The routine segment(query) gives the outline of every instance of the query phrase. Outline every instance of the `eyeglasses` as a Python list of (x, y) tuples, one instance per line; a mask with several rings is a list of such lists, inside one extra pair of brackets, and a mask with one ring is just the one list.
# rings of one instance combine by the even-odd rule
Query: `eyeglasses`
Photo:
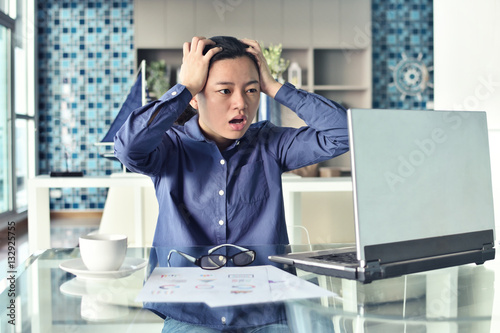
[[(230, 244), (223, 244), (213, 248), (208, 251), (208, 255), (204, 255), (198, 258), (196, 258), (183, 252), (174, 249), (170, 251), (167, 260), (169, 268), (170, 266), (170, 259), (173, 252), (177, 253), (182, 256), (188, 260), (192, 263), (206, 270), (213, 270), (218, 269), (226, 265), (228, 261), (232, 260), (235, 266), (245, 266), (251, 264), (255, 260), (256, 256), (256, 252), (236, 245)], [(241, 251), (237, 253), (232, 256), (227, 256), (219, 254), (213, 254), (213, 252), (225, 246), (229, 246), (237, 248)]]

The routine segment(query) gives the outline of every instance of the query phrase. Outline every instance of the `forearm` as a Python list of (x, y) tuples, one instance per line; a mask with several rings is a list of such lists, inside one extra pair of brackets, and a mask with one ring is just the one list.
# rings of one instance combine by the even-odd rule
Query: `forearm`
[(163, 137), (166, 131), (171, 128), (177, 118), (184, 110), (188, 104), (191, 97), (190, 91), (181, 85), (176, 85), (166, 93), (158, 100), (150, 103), (132, 112), (128, 119), (117, 133), (115, 137), (115, 155), (128, 169), (139, 172), (149, 173), (162, 162), (159, 157), (159, 152), (157, 148), (161, 145)]
[(278, 92), (281, 88), (283, 85), (277, 81), (275, 80), (272, 81), (264, 87), (261, 88), (263, 88), (263, 92), (272, 98), (275, 98)]
[(278, 149), (274, 152), (281, 162), (283, 171), (288, 171), (327, 160), (344, 153), (349, 150), (349, 146), (346, 110), (340, 105), (321, 96), (296, 89), (291, 84), (285, 84), (279, 91), (276, 96), (276, 100), (298, 114), (308, 125), (297, 129), (287, 128), (281, 128)]
[(347, 114), (345, 108), (339, 104), (322, 96), (297, 89), (293, 85), (286, 83), (278, 92), (275, 97), (276, 100), (293, 111), (310, 127), (318, 131), (322, 131), (339, 130), (337, 134), (343, 135), (347, 136)]

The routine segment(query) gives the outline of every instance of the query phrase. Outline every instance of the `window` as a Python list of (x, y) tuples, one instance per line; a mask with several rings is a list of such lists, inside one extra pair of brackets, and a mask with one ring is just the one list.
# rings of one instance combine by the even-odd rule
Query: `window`
[[(27, 208), (27, 184), (28, 178), (34, 176), (36, 163), (35, 154), (35, 120), (34, 107), (35, 103), (34, 84), (34, 66), (29, 63), (33, 63), (35, 39), (33, 33), (34, 24), (28, 24), (34, 21), (34, 6), (32, 1), (25, 0), (19, 1), (0, 0), (0, 229), (9, 220), (19, 219), (25, 216)], [(26, 4), (30, 3), (31, 8)]]
[(16, 17), (17, 9), (17, 1), (15, 0), (0, 0), (0, 11), (14, 19)]
[(9, 29), (3, 26), (0, 26), (0, 182), (1, 186), (0, 199), (0, 213), (10, 210), (11, 206), (10, 176), (9, 173), (10, 169), (9, 160), (9, 146), (10, 142), (9, 138), (10, 134), (9, 115), (11, 113), (10, 106), (10, 94), (9, 69), (10, 65), (9, 61), (10, 57)]

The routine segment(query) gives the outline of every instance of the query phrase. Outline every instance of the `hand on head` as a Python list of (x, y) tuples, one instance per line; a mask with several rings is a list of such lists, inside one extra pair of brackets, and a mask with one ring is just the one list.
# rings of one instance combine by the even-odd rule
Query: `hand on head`
[(204, 88), (207, 79), (210, 59), (217, 53), (221, 51), (221, 47), (215, 47), (211, 49), (204, 55), (203, 52), (206, 45), (214, 45), (214, 42), (204, 37), (193, 37), (191, 42), (185, 42), (183, 45), (183, 57), (180, 75), (180, 83), (184, 85), (191, 93), (193, 97)]
[(273, 78), (270, 70), (265, 59), (259, 43), (257, 41), (249, 39), (241, 39), (241, 43), (242, 42), (250, 47), (246, 50), (250, 53), (255, 57), (257, 61), (259, 66), (260, 76), (260, 83), (261, 91), (273, 98), (282, 85)]

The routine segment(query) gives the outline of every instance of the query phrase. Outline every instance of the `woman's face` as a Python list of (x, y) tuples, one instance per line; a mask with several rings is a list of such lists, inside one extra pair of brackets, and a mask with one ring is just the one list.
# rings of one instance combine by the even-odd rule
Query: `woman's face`
[(249, 127), (255, 116), (259, 105), (260, 91), (259, 75), (255, 63), (245, 56), (234, 59), (227, 59), (215, 61), (210, 68), (206, 84), (203, 90), (194, 97), (190, 104), (199, 111), (199, 126), (206, 137), (214, 141), (221, 150), (227, 148), (233, 141), (242, 137)]

